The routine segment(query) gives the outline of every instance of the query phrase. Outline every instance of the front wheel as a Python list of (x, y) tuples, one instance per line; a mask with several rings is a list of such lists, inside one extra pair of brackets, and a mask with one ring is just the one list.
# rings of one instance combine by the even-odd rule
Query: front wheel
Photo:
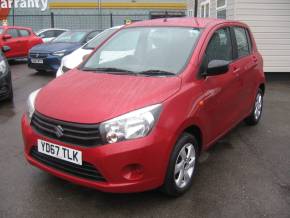
[(164, 193), (173, 196), (179, 196), (183, 194), (190, 189), (193, 181), (193, 178), (195, 174), (197, 169), (198, 151), (198, 144), (196, 139), (192, 134), (184, 133), (180, 138), (176, 144), (170, 159), (169, 167), (168, 167), (166, 179), (162, 188)]
[(257, 94), (256, 97), (255, 102), (251, 115), (245, 119), (245, 123), (249, 125), (257, 125), (259, 122), (261, 118), (263, 109), (263, 93), (261, 89), (259, 89)]

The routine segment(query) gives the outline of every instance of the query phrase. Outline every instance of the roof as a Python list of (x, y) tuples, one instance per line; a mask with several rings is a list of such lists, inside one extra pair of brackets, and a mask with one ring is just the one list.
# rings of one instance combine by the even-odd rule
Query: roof
[(0, 28), (4, 28), (5, 29), (9, 28), (22, 29), (32, 30), (33, 29), (29, 27), (15, 26), (1, 26)]
[(180, 18), (166, 18), (149, 20), (143, 21), (135, 22), (127, 26), (130, 27), (150, 26), (176, 26), (187, 27), (200, 28), (204, 28), (210, 25), (215, 25), (223, 23), (232, 22), (227, 20), (210, 18), (201, 18), (187, 17), (184, 17)]

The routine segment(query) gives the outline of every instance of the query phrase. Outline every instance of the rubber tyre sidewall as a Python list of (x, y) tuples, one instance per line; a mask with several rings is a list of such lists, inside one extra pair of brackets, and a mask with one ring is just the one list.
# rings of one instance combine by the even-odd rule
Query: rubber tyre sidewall
[[(258, 124), (261, 118), (263, 113), (264, 99), (264, 95), (262, 90), (260, 89), (259, 89), (255, 97), (255, 99), (251, 115), (245, 119), (245, 122), (246, 124), (251, 126), (256, 125)], [(258, 119), (255, 118), (255, 105), (257, 97), (257, 95), (260, 93), (262, 97), (262, 106), (261, 113)]]
[[(197, 171), (198, 155), (199, 154), (198, 147), (198, 143), (196, 139), (193, 135), (184, 132), (175, 145), (175, 146), (171, 155), (169, 165), (167, 171), (167, 173), (164, 184), (161, 190), (166, 194), (170, 196), (178, 197), (186, 192), (191, 188), (194, 177)], [(176, 161), (180, 151), (186, 143), (191, 143), (194, 145), (196, 154), (196, 158), (195, 162), (194, 171), (190, 182), (184, 188), (180, 189), (180, 188), (176, 186), (174, 176), (175, 167)]]

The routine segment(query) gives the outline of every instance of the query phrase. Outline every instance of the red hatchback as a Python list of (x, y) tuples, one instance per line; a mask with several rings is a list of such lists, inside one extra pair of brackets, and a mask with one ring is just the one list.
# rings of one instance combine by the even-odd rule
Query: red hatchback
[(31, 94), (28, 100), (28, 109), (22, 120), (22, 129), (25, 146), (25, 156), (30, 163), (54, 175), (75, 183), (109, 192), (139, 192), (160, 187), (167, 194), (177, 196), (182, 194), (190, 188), (197, 169), (198, 158), (201, 152), (207, 149), (244, 119), (248, 125), (256, 125), (261, 118), (265, 85), (262, 57), (258, 51), (253, 37), (247, 25), (239, 22), (212, 19), (172, 18), (138, 22), (124, 27), (102, 45), (79, 67), (53, 81), (43, 88)]
[(30, 49), (36, 45), (43, 43), (43, 40), (39, 37), (35, 35), (31, 28), (14, 26), (3, 26), (1, 27), (0, 28), (0, 47), (7, 46), (10, 48), (10, 52), (9, 50), (5, 55), (8, 59), (19, 58), (27, 57)]

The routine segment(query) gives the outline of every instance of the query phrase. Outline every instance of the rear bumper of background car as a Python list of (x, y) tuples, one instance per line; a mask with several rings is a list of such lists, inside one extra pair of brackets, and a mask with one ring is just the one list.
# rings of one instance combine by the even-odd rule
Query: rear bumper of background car
[[(62, 142), (45, 137), (37, 133), (30, 125), (25, 114), (22, 119), (22, 132), (25, 145), (25, 158), (33, 165), (56, 176), (74, 183), (107, 192), (123, 193), (140, 192), (160, 187), (163, 184), (166, 172), (169, 154), (171, 152), (166, 150), (166, 143), (170, 143), (166, 138), (159, 135), (161, 130), (152, 132), (150, 135), (145, 138), (100, 146), (86, 147), (70, 145)], [(45, 140), (45, 141), (69, 148), (76, 149), (82, 152), (83, 162), (90, 164), (96, 169), (103, 179), (102, 181), (98, 181), (81, 177), (77, 175), (72, 171), (69, 173), (45, 162), (37, 158), (33, 152), (37, 151), (37, 139)]]

